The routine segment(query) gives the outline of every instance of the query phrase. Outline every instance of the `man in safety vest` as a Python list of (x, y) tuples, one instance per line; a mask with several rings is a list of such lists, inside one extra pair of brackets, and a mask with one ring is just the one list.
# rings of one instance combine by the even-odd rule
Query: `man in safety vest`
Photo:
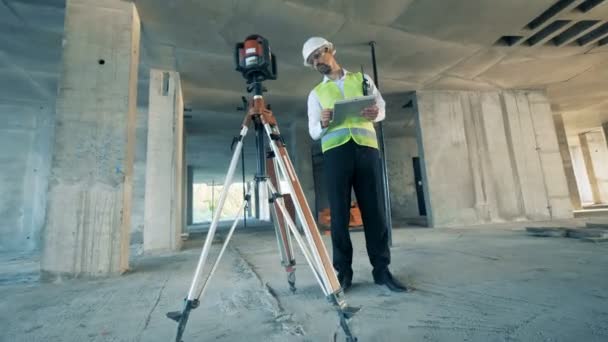
[[(369, 76), (344, 70), (337, 62), (334, 56), (336, 51), (332, 43), (321, 37), (312, 37), (304, 43), (302, 52), (305, 66), (311, 67), (323, 74), (323, 79), (309, 94), (308, 105), (309, 133), (314, 140), (321, 139), (327, 190), (329, 196), (331, 219), (331, 232), (333, 251), (333, 266), (338, 272), (338, 278), (342, 287), (347, 290), (352, 284), (352, 260), (353, 250), (348, 228), (349, 224), (351, 201), (351, 188), (353, 188), (361, 211), (368, 255), (373, 268), (372, 274), (376, 284), (385, 285), (391, 290), (397, 292), (407, 291), (406, 287), (393, 277), (388, 268), (390, 261), (390, 252), (388, 242), (388, 230), (382, 207), (382, 190), (380, 186), (380, 164), (376, 133), (373, 123), (383, 120), (385, 116), (385, 102)], [(369, 86), (369, 94), (375, 96), (376, 104), (364, 109), (359, 117), (347, 119), (341, 122), (330, 122), (335, 101), (356, 97), (363, 95), (363, 76), (367, 79)]]

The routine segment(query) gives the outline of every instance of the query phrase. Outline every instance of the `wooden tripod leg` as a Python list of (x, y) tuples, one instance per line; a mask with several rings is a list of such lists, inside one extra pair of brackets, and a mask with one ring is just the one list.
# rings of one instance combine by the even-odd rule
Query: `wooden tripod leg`
[[(274, 223), (278, 246), (281, 257), (281, 261), (288, 275), (288, 282), (292, 291), (295, 291), (295, 264), (296, 264), (289, 231), (287, 227), (285, 219), (275, 198), (273, 202), (273, 213), (275, 221)], [(274, 155), (271, 151), (266, 160), (266, 171), (273, 188), (280, 192), (279, 180), (275, 163), (274, 160)], [(283, 199), (284, 199), (287, 205), (288, 200), (291, 201), (287, 194)], [(269, 194), (269, 197), (272, 197), (276, 194)]]
[(279, 139), (272, 139), (278, 135), (269, 124), (265, 122), (265, 128), (270, 138), (270, 145), (275, 155), (275, 159), (277, 164), (286, 178), (295, 206), (298, 216), (303, 225), (304, 231), (311, 245), (311, 249), (317, 263), (322, 271), (323, 280), (327, 287), (327, 293), (337, 293), (341, 291), (341, 287), (338, 280), (328, 253), (323, 242), (312, 213), (306, 199), (300, 183), (286, 149), (284, 143)]

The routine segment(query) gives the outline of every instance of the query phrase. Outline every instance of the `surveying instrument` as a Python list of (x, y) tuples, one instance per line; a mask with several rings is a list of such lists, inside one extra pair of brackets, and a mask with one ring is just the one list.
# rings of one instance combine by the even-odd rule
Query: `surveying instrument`
[[(240, 72), (247, 81), (247, 92), (252, 94), (239, 136), (235, 138), (236, 145), (229, 166), (217, 208), (208, 231), (189, 291), (182, 311), (167, 312), (167, 317), (178, 322), (176, 342), (183, 342), (182, 338), (191, 310), (198, 307), (231, 237), (243, 212), (252, 198), (249, 190), (245, 195), (235, 219), (206, 278), (201, 280), (204, 271), (223, 207), (230, 187), (249, 126), (253, 122), (256, 133), (258, 154), (256, 182), (269, 191), (268, 202), (272, 204), (273, 219), (282, 263), (287, 273), (287, 279), (291, 290), (295, 292), (295, 261), (291, 239), (295, 239), (323, 292), (338, 314), (340, 325), (345, 334), (347, 342), (357, 342), (349, 326), (349, 320), (360, 309), (347, 305), (343, 292), (320, 234), (289, 156), (275, 118), (261, 95), (265, 91), (262, 82), (268, 79), (276, 80), (276, 58), (271, 52), (268, 41), (259, 35), (252, 35), (247, 37), (243, 43), (236, 44), (235, 54), (236, 70)], [(291, 195), (297, 216), (302, 226), (303, 238), (295, 224), (296, 219), (290, 215), (285, 204), (285, 196), (281, 192), (281, 176), (285, 179), (286, 189)], [(266, 155), (264, 151), (264, 134), (268, 139), (270, 150)], [(270, 166), (267, 177), (265, 170), (266, 164)], [(265, 163), (264, 158), (268, 158), (269, 162)]]

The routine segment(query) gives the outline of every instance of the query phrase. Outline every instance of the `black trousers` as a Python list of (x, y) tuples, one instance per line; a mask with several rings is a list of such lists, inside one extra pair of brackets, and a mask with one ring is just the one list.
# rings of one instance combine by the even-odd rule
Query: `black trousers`
[(324, 153), (324, 162), (323, 166), (326, 179), (326, 184), (329, 197), (331, 217), (331, 232), (333, 251), (333, 266), (339, 272), (352, 272), (352, 262), (353, 250), (348, 227), (350, 218), (351, 188), (354, 190), (363, 220), (367, 252), (371, 263), (374, 268), (373, 275), (380, 274), (386, 270), (390, 262), (390, 252), (388, 242), (388, 230), (383, 210), (379, 153), (377, 149), (358, 145), (352, 139), (345, 144), (329, 150)]

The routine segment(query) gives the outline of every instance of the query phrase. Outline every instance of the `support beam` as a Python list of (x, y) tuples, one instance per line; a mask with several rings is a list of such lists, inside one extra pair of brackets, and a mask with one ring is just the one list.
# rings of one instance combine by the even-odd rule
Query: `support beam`
[(593, 164), (592, 156), (590, 151), (587, 133), (580, 133), (579, 136), (583, 157), (591, 189), (592, 195), (593, 203), (597, 204), (601, 203), (600, 192)]
[(193, 225), (193, 203), (194, 199), (193, 196), (194, 174), (194, 170), (193, 166), (187, 166), (187, 198), (186, 202), (187, 208), (187, 212), (186, 225)]
[(177, 72), (152, 69), (150, 73), (150, 79), (148, 137), (146, 167), (146, 184), (143, 241), (144, 239), (144, 252), (157, 251), (178, 250), (181, 246), (181, 233), (185, 231), (184, 226), (184, 216), (185, 207), (183, 203), (185, 187), (184, 170), (183, 102), (180, 78)]
[(574, 210), (579, 210), (582, 208), (581, 199), (578, 188), (575, 175), (566, 134), (563, 118), (561, 114), (557, 114), (553, 116), (557, 138), (560, 152), (562, 159), (565, 174), (571, 202)]
[(116, 0), (68, 0), (66, 5), (64, 42), (61, 75), (58, 88), (55, 135), (41, 263), (42, 278), (50, 280), (63, 276), (104, 276), (128, 270), (131, 194), (135, 139), (136, 105), (140, 26), (139, 16), (133, 3)]

